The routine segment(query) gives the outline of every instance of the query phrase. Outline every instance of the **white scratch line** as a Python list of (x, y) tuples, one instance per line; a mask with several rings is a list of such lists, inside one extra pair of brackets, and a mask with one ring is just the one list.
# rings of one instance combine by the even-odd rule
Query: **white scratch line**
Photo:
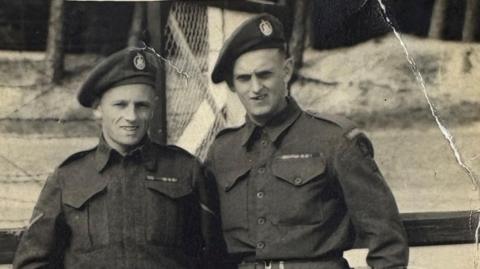
[(184, 76), (185, 78), (189, 79), (190, 77), (190, 75), (186, 72), (182, 70), (178, 67), (175, 65), (171, 63), (171, 61), (165, 58), (155, 51), (155, 49), (149, 46), (145, 45), (142, 49), (147, 50), (154, 54), (155, 55), (160, 59), (166, 63), (174, 68), (177, 73)]
[(418, 69), (414, 59), (410, 54), (405, 43), (403, 41), (399, 33), (394, 26), (392, 22), (389, 18), (387, 14), (386, 8), (382, 1), (383, 0), (378, 0), (384, 15), (386, 21), (390, 26), (394, 34), (399, 41), (401, 45), (406, 56), (407, 61), (409, 62), (411, 71), (415, 75), (416, 79), (422, 87), (423, 93), (430, 109), (431, 113), (444, 137), (448, 142), (457, 162), (470, 178), (476, 190), (479, 186), (479, 183), (470, 167), (465, 164), (461, 155), (454, 141), (454, 137), (442, 123), (438, 115), (437, 114), (437, 110), (429, 97), (423, 77), (421, 73)]
[[(158, 53), (157, 53), (153, 47), (148, 46), (143, 42), (142, 41), (143, 45), (140, 49), (147, 50), (149, 51), (157, 57), (173, 68), (179, 75), (183, 76), (186, 80), (186, 88), (188, 88), (189, 80), (191, 76), (187, 72), (182, 70), (168, 59), (165, 58)], [(58, 120), (57, 123), (62, 124), (66, 121), (67, 112), (66, 110)], [(87, 0), (67, 0), (70, 1), (89, 1)], [(154, 1), (156, 0), (151, 0)]]
[(191, 75), (187, 73), (189, 72), (184, 71), (174, 64), (168, 59), (165, 58), (158, 53), (157, 53), (153, 47), (147, 46), (144, 42), (144, 46), (143, 48), (144, 50), (148, 50), (152, 53), (157, 57), (173, 68), (177, 73), (185, 78), (185, 86), (188, 90), (189, 86), (189, 80), (191, 77)]
[(478, 269), (480, 258), (479, 238), (480, 232), (480, 210), (476, 210), (478, 211), (474, 212), (472, 210), (471, 214), (470, 218), (471, 218), (470, 222), (472, 222), (472, 216), (476, 213), (478, 214), (478, 220), (477, 226), (475, 230), (475, 244), (476, 248), (475, 248), (474, 267), (476, 269)]
[[(449, 143), (450, 147), (453, 152), (457, 162), (464, 170), (470, 178), (474, 185), (475, 189), (478, 189), (479, 183), (474, 174), (472, 170), (463, 162), (462, 157), (455, 144), (454, 138), (445, 126), (441, 122), (437, 114), (436, 108), (431, 101), (427, 91), (425, 83), (423, 77), (421, 73), (418, 69), (415, 62), (413, 57), (409, 53), (407, 48), (400, 35), (389, 18), (387, 14), (386, 8), (382, 1), (383, 0), (378, 0), (384, 14), (385, 19), (392, 29), (392, 30), (396, 37), (399, 41), (403, 49), (407, 59), (410, 65), (410, 69), (415, 76), (417, 81), (421, 84), (424, 96), (429, 106), (431, 113), (435, 120), (440, 130), (445, 138)], [(480, 222), (480, 215), (479, 218), (479, 222), (475, 230), (475, 246), (476, 246), (474, 262), (475, 269), (479, 269), (478, 268), (480, 257), (479, 244)]]

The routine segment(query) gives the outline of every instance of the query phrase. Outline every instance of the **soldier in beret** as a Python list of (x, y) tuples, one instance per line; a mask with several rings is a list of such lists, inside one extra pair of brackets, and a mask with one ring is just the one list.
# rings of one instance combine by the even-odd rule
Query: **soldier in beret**
[(368, 248), (367, 263), (374, 268), (406, 268), (408, 261), (408, 243), (394, 198), (375, 162), (371, 141), (347, 119), (303, 111), (287, 93), (287, 85), (292, 74), (292, 61), (288, 56), (282, 25), (278, 19), (268, 14), (260, 14), (249, 19), (236, 29), (223, 46), (211, 77), (214, 83), (226, 82), (231, 90), (236, 93), (247, 112), (246, 121), (242, 126), (223, 130), (219, 133), (210, 149), (206, 162), (208, 177), (216, 180), (220, 201), (220, 210), (224, 236), (231, 259), (241, 269), (267, 268), (278, 269), (347, 269), (349, 266), (342, 253), (351, 248), (356, 237), (364, 238)]
[(215, 187), (208, 188), (198, 161), (187, 152), (177, 147), (158, 144), (150, 140), (147, 132), (155, 105), (155, 85), (157, 70), (162, 67), (155, 54), (147, 48), (127, 48), (112, 55), (96, 66), (80, 89), (78, 95), (79, 104), (93, 109), (101, 119), (101, 136), (97, 147), (74, 154), (64, 161), (47, 180), (35, 207), (31, 222), (24, 233), (14, 258), (14, 268), (153, 268), (176, 269), (204, 268), (215, 249), (211, 243), (215, 236), (215, 229), (221, 233), (215, 224), (216, 212)]

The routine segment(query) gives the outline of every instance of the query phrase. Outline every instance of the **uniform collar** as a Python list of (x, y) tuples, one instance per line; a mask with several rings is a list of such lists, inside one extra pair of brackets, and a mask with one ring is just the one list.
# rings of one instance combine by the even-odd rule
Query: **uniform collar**
[[(279, 113), (273, 117), (266, 124), (263, 129), (269, 136), (272, 140), (272, 142), (276, 142), (281, 135), (292, 125), (301, 114), (301, 110), (295, 100), (287, 96), (287, 106)], [(241, 142), (244, 147), (252, 140), (253, 134), (255, 130), (262, 127), (255, 125), (247, 116), (244, 131)]]
[[(140, 156), (142, 161), (147, 169), (151, 171), (155, 170), (157, 161), (155, 152), (156, 148), (152, 146), (152, 142), (148, 136), (145, 137), (138, 146), (127, 154), (127, 156), (131, 156), (137, 154)], [(100, 138), (99, 144), (97, 148), (95, 158), (97, 171), (100, 172), (104, 170), (112, 156), (114, 152), (118, 154), (115, 150), (110, 147), (102, 135)]]

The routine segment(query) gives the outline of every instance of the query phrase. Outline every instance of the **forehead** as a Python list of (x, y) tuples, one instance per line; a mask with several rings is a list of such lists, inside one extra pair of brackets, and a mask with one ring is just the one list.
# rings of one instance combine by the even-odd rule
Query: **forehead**
[(281, 54), (279, 49), (273, 48), (263, 49), (251, 51), (244, 53), (237, 58), (234, 64), (233, 72), (235, 73), (244, 72), (252, 72), (258, 69), (267, 68), (278, 67), (282, 62), (284, 60)]
[(122, 85), (114, 87), (109, 89), (102, 95), (101, 100), (121, 100), (142, 101), (152, 101), (155, 94), (154, 89), (150, 85), (142, 84), (129, 84), (127, 85)]

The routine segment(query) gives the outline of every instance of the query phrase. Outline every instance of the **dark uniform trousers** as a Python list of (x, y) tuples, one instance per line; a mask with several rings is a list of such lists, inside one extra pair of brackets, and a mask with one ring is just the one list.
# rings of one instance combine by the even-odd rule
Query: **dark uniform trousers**
[(279, 260), (284, 269), (316, 268), (341, 269), (349, 268), (343, 257), (343, 251), (351, 248), (358, 234), (367, 240), (369, 250), (366, 263), (375, 268), (404, 268), (408, 262), (408, 246), (405, 232), (392, 194), (373, 159), (373, 151), (370, 141), (348, 121), (316, 116), (301, 110), (293, 99), (288, 99), (288, 107), (264, 127), (255, 126), (249, 119), (243, 126), (222, 131), (217, 137), (210, 150), (206, 163), (209, 177), (216, 179), (220, 200), (223, 231), (229, 252), (240, 268), (271, 268), (280, 268)]
[(198, 162), (186, 152), (176, 147), (158, 145), (146, 139), (143, 145), (124, 157), (111, 148), (102, 140), (96, 149), (75, 154), (65, 161), (46, 182), (35, 207), (32, 222), (23, 235), (14, 259), (14, 268), (145, 268), (184, 269), (207, 267), (205, 262), (214, 249), (209, 240), (215, 238), (214, 229), (219, 230), (219, 226), (214, 224), (215, 220), (215, 191), (210, 193)]

